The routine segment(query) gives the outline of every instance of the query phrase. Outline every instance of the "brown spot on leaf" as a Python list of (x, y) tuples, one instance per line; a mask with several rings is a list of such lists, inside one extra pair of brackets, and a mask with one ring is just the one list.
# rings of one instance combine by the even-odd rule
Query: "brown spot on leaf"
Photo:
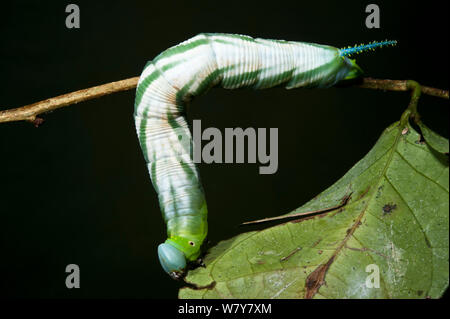
[(346, 205), (351, 198), (351, 196), (353, 192), (349, 193), (349, 194), (342, 197), (340, 202), (340, 206), (342, 206)]
[(320, 242), (321, 242), (322, 238), (319, 238), (316, 242), (315, 241), (311, 247), (312, 248), (316, 247)]
[(358, 200), (362, 198), (368, 193), (370, 189), (370, 185), (359, 195)]
[(389, 214), (398, 207), (397, 206), (395, 203), (389, 203), (385, 205), (384, 205), (382, 209), (383, 211), (383, 215)]
[(325, 282), (324, 280), (326, 273), (334, 260), (335, 256), (332, 256), (328, 261), (326, 264), (321, 265), (314, 270), (306, 279), (305, 288), (306, 286), (305, 299), (309, 299), (313, 298), (316, 293), (317, 293), (319, 289)]

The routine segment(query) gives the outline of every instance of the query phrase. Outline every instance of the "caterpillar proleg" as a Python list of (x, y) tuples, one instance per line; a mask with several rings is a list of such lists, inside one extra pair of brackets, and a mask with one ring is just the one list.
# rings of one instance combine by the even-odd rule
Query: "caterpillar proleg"
[(186, 104), (194, 97), (204, 93), (215, 85), (230, 89), (246, 87), (257, 89), (263, 89), (281, 85), (289, 89), (301, 87), (330, 87), (340, 81), (360, 77), (362, 70), (349, 55), (388, 45), (395, 45), (396, 41), (374, 42), (370, 44), (341, 49), (326, 45), (278, 40), (268, 40), (233, 34), (202, 33), (163, 52), (146, 65), (140, 77), (136, 93), (134, 117), (138, 137), (153, 185), (158, 195), (161, 211), (167, 226), (167, 240), (158, 246), (158, 256), (163, 269), (174, 278), (180, 278), (184, 273), (187, 263), (196, 260), (200, 254), (200, 248), (207, 234), (207, 207), (204, 193), (197, 168), (193, 161), (191, 152), (192, 138), (185, 117)]

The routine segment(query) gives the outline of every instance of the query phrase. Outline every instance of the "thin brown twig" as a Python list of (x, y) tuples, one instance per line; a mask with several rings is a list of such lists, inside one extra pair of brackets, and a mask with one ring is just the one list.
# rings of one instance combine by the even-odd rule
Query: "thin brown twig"
[(330, 208), (323, 209), (312, 211), (305, 212), (301, 213), (296, 213), (292, 214), (273, 217), (272, 217), (256, 220), (244, 222), (240, 224), (241, 226), (264, 223), (274, 221), (287, 219), (291, 219), (295, 217), (301, 217), (319, 214), (320, 213), (329, 212), (333, 211), (342, 207), (342, 205), (338, 205)]
[(136, 88), (139, 77), (134, 77), (123, 80), (109, 83), (85, 89), (54, 97), (28, 105), (22, 107), (0, 111), (0, 123), (2, 122), (23, 121), (21, 120), (32, 122), (38, 125), (42, 120), (36, 117), (37, 115), (51, 111), (62, 107), (97, 98), (117, 92), (124, 91)]
[[(394, 91), (409, 91), (410, 89), (407, 84), (409, 80), (400, 80), (380, 79), (376, 79), (368, 77), (362, 79), (362, 83), (355, 86), (362, 88), (381, 90)], [(449, 91), (430, 87), (421, 85), (421, 93), (429, 95), (446, 99), (449, 99)]]
[[(77, 91), (51, 98), (21, 107), (0, 111), (0, 122), (27, 121), (34, 123), (37, 127), (42, 121), (37, 115), (44, 113), (63, 107), (117, 92), (134, 89), (137, 85), (139, 77), (134, 77), (123, 80), (109, 83)], [(408, 80), (395, 80), (383, 79), (363, 78), (361, 83), (356, 85), (356, 87), (379, 90), (398, 91), (409, 91), (407, 84)], [(421, 86), (422, 94), (430, 95), (446, 99), (449, 99), (449, 91), (425, 86)]]
[(264, 223), (266, 222), (287, 219), (291, 219), (295, 217), (302, 217), (306, 216), (317, 215), (320, 213), (329, 213), (333, 211), (337, 210), (347, 205), (347, 204), (351, 198), (351, 196), (353, 192), (349, 194), (344, 196), (339, 204), (332, 207), (311, 211), (304, 212), (300, 213), (289, 214), (280, 216), (266, 218), (257, 220), (249, 221), (239, 224), (242, 226), (247, 225)]

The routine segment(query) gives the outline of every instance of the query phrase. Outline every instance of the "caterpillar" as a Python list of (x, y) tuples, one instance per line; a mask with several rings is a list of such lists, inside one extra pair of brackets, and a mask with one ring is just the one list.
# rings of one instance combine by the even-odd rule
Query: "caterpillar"
[(303, 87), (314, 87), (323, 88), (332, 86), (342, 80), (354, 79), (362, 74), (361, 68), (348, 56), (388, 45), (395, 45), (396, 41), (384, 41), (340, 49), (331, 46), (309, 43), (253, 38), (249, 36), (234, 34), (202, 33), (164, 51), (155, 58), (147, 63), (139, 79), (136, 91), (134, 114), (136, 130), (153, 186), (158, 194), (160, 208), (167, 227), (167, 240), (158, 246), (158, 255), (162, 268), (173, 278), (178, 279), (184, 275), (188, 263), (197, 260), (201, 252), (201, 247), (207, 235), (207, 205), (198, 170), (192, 159), (192, 138), (185, 116), (187, 104), (195, 97), (203, 94), (215, 86), (231, 89), (247, 87), (257, 89), (263, 89), (283, 85), (288, 89)]

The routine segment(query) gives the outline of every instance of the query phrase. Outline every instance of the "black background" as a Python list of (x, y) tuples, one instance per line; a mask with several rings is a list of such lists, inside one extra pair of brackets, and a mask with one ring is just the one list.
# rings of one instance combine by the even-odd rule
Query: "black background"
[[(165, 227), (136, 137), (133, 118), (134, 89), (75, 105), (44, 115), (46, 122), (37, 129), (25, 122), (0, 124), (0, 296), (5, 297), (48, 298), (175, 298), (181, 284), (170, 279), (161, 269), (156, 252), (157, 244), (165, 240)], [(67, 1), (22, 1), (2, 5), (0, 11), (1, 40), (0, 45), (0, 109), (20, 106), (79, 89), (139, 75), (146, 62), (167, 48), (202, 32), (240, 33), (256, 37), (321, 43), (340, 47), (373, 40), (396, 39), (400, 45), (357, 56), (358, 63), (370, 77), (416, 80), (425, 85), (448, 89), (448, 3), (429, 1), (413, 4), (408, 1), (327, 1), (264, 2), (224, 1), (166, 1), (155, 3), (151, 1), (74, 1), (81, 9), (81, 29), (69, 29), (65, 27)], [(370, 150), (385, 127), (398, 119), (408, 103), (408, 93), (386, 92), (347, 88), (285, 90), (278, 88), (264, 91), (215, 89), (195, 101), (189, 111), (189, 119), (202, 119), (202, 128), (249, 127), (279, 127), (279, 169), (275, 175), (258, 175), (258, 164), (201, 164), (200, 169), (209, 207), (209, 238), (212, 243), (229, 238), (245, 230), (236, 226), (242, 222), (286, 213), (300, 206), (336, 181)], [(448, 101), (424, 96), (419, 105), (423, 120), (437, 132), (448, 138)], [(81, 267), (81, 288), (69, 290), (65, 286), (65, 266), (72, 262)], [(381, 8), (381, 29), (365, 28), (365, 6), (376, 2)]]

